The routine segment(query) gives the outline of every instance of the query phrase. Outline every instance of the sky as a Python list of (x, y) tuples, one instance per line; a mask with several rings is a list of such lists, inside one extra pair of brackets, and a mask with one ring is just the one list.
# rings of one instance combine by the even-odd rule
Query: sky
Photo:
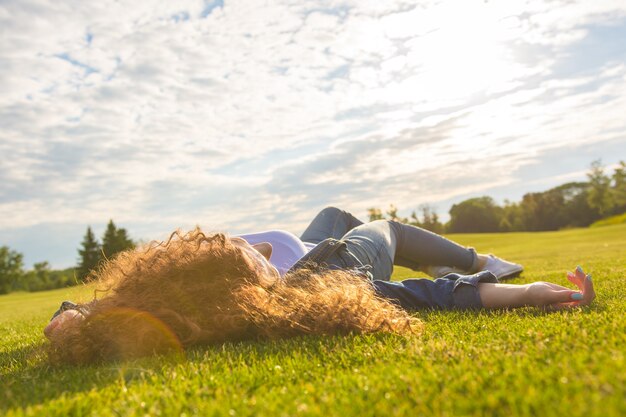
[(101, 237), (109, 218), (139, 240), (164, 239), (173, 229), (200, 226), (205, 230), (238, 233), (275, 229), (301, 232), (316, 212), (328, 205), (341, 207), (364, 219), (368, 207), (386, 208), (393, 202), (403, 216), (428, 203), (445, 219), (451, 205), (472, 197), (490, 195), (499, 203), (570, 181), (583, 180), (591, 162), (600, 158), (609, 169), (626, 156), (626, 3), (622, 0), (566, 1), (402, 1), (336, 0), (82, 1), (0, 0), (0, 243), (24, 254), (25, 265), (46, 260), (55, 268), (74, 266), (87, 225)]

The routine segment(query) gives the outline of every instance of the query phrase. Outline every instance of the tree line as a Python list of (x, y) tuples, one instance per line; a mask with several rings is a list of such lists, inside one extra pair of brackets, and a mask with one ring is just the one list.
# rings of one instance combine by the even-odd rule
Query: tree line
[(32, 270), (24, 270), (23, 255), (5, 246), (0, 246), (0, 295), (14, 291), (39, 291), (65, 287), (85, 281), (93, 269), (94, 271), (104, 259), (109, 259), (124, 250), (134, 248), (135, 244), (124, 228), (118, 228), (111, 219), (102, 237), (102, 244), (97, 239), (89, 225), (78, 250), (79, 257), (77, 266), (61, 270), (52, 270), (47, 261), (35, 263)]
[(407, 218), (398, 215), (398, 208), (393, 205), (384, 213), (378, 208), (368, 208), (369, 221), (386, 218), (414, 225), (439, 233), (470, 233), (493, 232), (544, 231), (575, 227), (585, 227), (601, 219), (626, 212), (626, 163), (622, 160), (611, 175), (607, 174), (600, 160), (592, 162), (586, 182), (569, 182), (543, 192), (527, 193), (518, 203), (505, 200), (504, 205), (498, 205), (490, 196), (482, 196), (468, 199), (452, 206), (449, 212), (451, 218), (446, 224), (442, 223), (434, 209), (428, 204), (422, 205)]

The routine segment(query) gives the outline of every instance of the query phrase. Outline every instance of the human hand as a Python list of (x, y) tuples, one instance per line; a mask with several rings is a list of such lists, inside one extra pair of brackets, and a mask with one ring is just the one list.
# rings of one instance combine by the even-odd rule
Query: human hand
[(577, 267), (574, 273), (568, 271), (567, 276), (568, 280), (578, 287), (582, 293), (583, 297), (581, 300), (571, 303), (574, 305), (589, 305), (596, 295), (594, 290), (593, 285), (591, 274), (585, 274), (580, 266)]
[(570, 289), (556, 284), (544, 282), (538, 282), (529, 284), (529, 304), (545, 308), (549, 310), (560, 310), (580, 306), (589, 305), (595, 297), (591, 275), (586, 275), (579, 265), (574, 272), (567, 272), (567, 276), (568, 280), (578, 287), (579, 291), (574, 291)]

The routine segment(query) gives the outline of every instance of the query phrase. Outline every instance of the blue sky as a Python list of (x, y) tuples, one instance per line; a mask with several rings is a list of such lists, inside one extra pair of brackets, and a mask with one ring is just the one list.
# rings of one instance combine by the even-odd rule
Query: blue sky
[(48, 259), (55, 268), (74, 265), (80, 240), (89, 224), (100, 236), (110, 217), (137, 239), (163, 239), (171, 230), (199, 225), (210, 231), (225, 230), (234, 233), (280, 228), (299, 233), (318, 210), (328, 205), (338, 205), (364, 218), (368, 207), (396, 204), (406, 216), (423, 203), (433, 204), (444, 219), (451, 204), (473, 196), (490, 195), (500, 202), (572, 180), (584, 180), (590, 162), (599, 158), (609, 167), (626, 158), (626, 6), (623, 1), (482, 1), (369, 2), (353, 0), (255, 2), (251, 1), (66, 1), (4, 0), (0, 4), (0, 242), (24, 253), (27, 265)]

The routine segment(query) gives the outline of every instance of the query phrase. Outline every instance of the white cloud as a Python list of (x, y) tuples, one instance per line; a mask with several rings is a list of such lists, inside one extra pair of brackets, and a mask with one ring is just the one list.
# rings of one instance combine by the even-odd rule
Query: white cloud
[(626, 50), (579, 71), (562, 72), (559, 65), (577, 54), (576, 45), (591, 36), (598, 27), (624, 27), (626, 8), (621, 1), (568, 2), (520, 1), (497, 2), (467, 1), (422, 2), (353, 0), (309, 2), (281, 1), (266, 3), (227, 0), (203, 18), (203, 1), (159, 2), (59, 2), (20, 0), (0, 4), (0, 151), (5, 157), (0, 168), (0, 229), (28, 228), (38, 224), (97, 223), (111, 218), (157, 234), (175, 226), (205, 223), (239, 232), (272, 226), (299, 229), (322, 204), (341, 204), (352, 210), (394, 202), (406, 208), (427, 201), (442, 201), (518, 181), (515, 172), (550, 150), (625, 139)]

